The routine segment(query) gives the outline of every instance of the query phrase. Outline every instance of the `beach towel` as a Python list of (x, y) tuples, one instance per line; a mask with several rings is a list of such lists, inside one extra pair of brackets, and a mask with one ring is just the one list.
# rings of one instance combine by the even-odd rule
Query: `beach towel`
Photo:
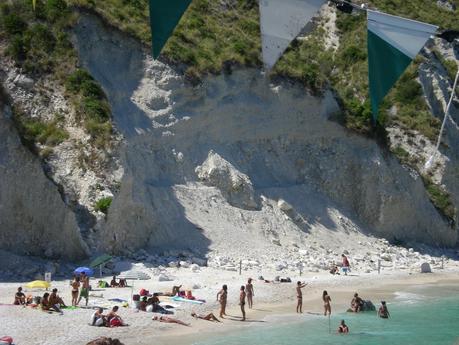
[(126, 302), (128, 301), (123, 299), (117, 298), (111, 298), (113, 299), (108, 299), (108, 301), (116, 302), (117, 303), (121, 303)]
[(178, 302), (185, 302), (197, 304), (202, 304), (206, 302), (203, 300), (191, 300), (181, 297), (176, 296), (178, 297), (173, 297), (172, 300)]

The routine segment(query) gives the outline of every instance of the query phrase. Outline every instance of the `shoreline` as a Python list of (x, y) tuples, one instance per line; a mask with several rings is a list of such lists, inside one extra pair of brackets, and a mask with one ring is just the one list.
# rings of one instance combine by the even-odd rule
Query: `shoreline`
[[(256, 276), (257, 272), (244, 272), (242, 276), (227, 272), (219, 272), (210, 268), (197, 275), (179, 275), (178, 281), (185, 282), (186, 287), (191, 286), (187, 281), (199, 281), (204, 286), (192, 292), (197, 296), (207, 298), (207, 303), (198, 307), (189, 303), (179, 304), (173, 317), (191, 323), (191, 327), (159, 323), (151, 320), (153, 313), (136, 312), (129, 308), (121, 308), (120, 314), (130, 326), (112, 329), (87, 326), (92, 310), (79, 309), (75, 311), (65, 311), (63, 316), (51, 315), (29, 308), (0, 306), (0, 335), (11, 335), (16, 343), (31, 345), (58, 345), (62, 344), (75, 345), (83, 345), (99, 336), (118, 338), (126, 345), (188, 345), (217, 336), (223, 336), (254, 327), (269, 327), (283, 323), (302, 322), (309, 316), (315, 316), (323, 314), (322, 291), (327, 289), (332, 299), (332, 316), (344, 312), (349, 306), (353, 293), (357, 291), (363, 299), (370, 299), (378, 308), (380, 300), (395, 301), (395, 292), (415, 290), (420, 287), (457, 285), (459, 281), (459, 269), (453, 268), (426, 274), (398, 271), (384, 272), (380, 274), (366, 274), (343, 276), (332, 276), (328, 274), (309, 274), (292, 279), (293, 283), (266, 284), (255, 280), (254, 310), (246, 308), (247, 322), (238, 321), (240, 310), (237, 304), (237, 286), (249, 276)], [(191, 310), (203, 314), (212, 311), (218, 318), (218, 305), (215, 300), (217, 289), (224, 281), (229, 287), (228, 314), (235, 316), (220, 323), (214, 323), (202, 320), (195, 320), (190, 316)], [(303, 291), (303, 315), (295, 314), (296, 296), (294, 291), (296, 279), (306, 280), (309, 284)], [(104, 294), (104, 299), (91, 298), (89, 302), (100, 303), (104, 300), (118, 296), (128, 298), (131, 289), (96, 289), (95, 293)], [(148, 288), (152, 291), (164, 290), (176, 282), (159, 282), (150, 280), (135, 283), (135, 292), (142, 287)], [(19, 283), (1, 283), (0, 288), (0, 303), (9, 303)], [(67, 281), (60, 281), (52, 284), (58, 288), (65, 301), (69, 303)], [(51, 322), (56, 331), (45, 339), (42, 332)]]
[[(155, 344), (164, 345), (191, 345), (197, 342), (216, 337), (230, 335), (235, 331), (246, 330), (253, 327), (269, 327), (275, 324), (277, 326), (285, 324), (298, 323), (305, 322), (309, 316), (321, 316), (323, 311), (321, 298), (306, 291), (303, 294), (303, 314), (298, 314), (294, 312), (295, 306), (295, 299), (289, 300), (289, 303), (277, 304), (262, 304), (247, 312), (248, 320), (252, 318), (258, 319), (262, 316), (263, 323), (246, 325), (230, 323), (225, 324), (225, 327), (216, 331), (211, 323), (203, 329), (199, 329), (199, 335), (194, 332), (170, 335), (161, 335), (155, 340)], [(369, 287), (359, 290), (359, 295), (371, 300), (374, 304), (377, 310), (379, 306), (380, 300), (386, 300), (389, 305), (396, 302), (397, 292), (409, 292), (416, 289), (437, 286), (447, 287), (448, 286), (456, 286), (459, 282), (459, 271), (446, 273), (410, 274), (398, 276), (395, 280), (385, 283), (384, 281), (378, 286), (373, 288)], [(350, 297), (353, 288), (358, 287), (353, 285), (334, 290), (334, 299), (339, 302), (332, 304), (332, 315), (339, 315), (344, 314), (349, 306), (344, 299)], [(153, 344), (151, 339), (140, 342), (141, 345), (149, 345)], [(186, 335), (186, 340), (182, 339)], [(236, 310), (234, 307), (231, 311)]]

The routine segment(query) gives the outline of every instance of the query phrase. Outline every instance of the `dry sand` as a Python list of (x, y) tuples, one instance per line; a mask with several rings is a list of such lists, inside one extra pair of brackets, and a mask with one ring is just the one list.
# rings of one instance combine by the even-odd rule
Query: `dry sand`
[[(208, 267), (195, 274), (183, 269), (170, 269), (170, 274), (176, 277), (175, 281), (161, 282), (152, 280), (135, 282), (135, 291), (142, 287), (152, 291), (169, 291), (173, 284), (181, 283), (190, 288), (197, 283), (202, 287), (193, 290), (194, 296), (208, 300), (203, 306), (197, 306), (186, 303), (170, 302), (178, 305), (175, 317), (191, 323), (191, 327), (158, 323), (151, 320), (153, 313), (137, 312), (130, 308), (121, 308), (119, 313), (130, 326), (112, 329), (88, 326), (93, 310), (82, 309), (65, 311), (64, 315), (50, 314), (37, 310), (14, 306), (0, 305), (0, 336), (11, 335), (17, 345), (81, 345), (99, 336), (117, 337), (127, 345), (140, 344), (150, 345), (155, 344), (191, 344), (198, 339), (230, 331), (236, 328), (258, 327), (276, 324), (281, 320), (288, 322), (301, 321), (305, 316), (295, 314), (295, 280), (308, 281), (308, 285), (304, 290), (304, 311), (306, 316), (310, 313), (322, 313), (321, 293), (325, 288), (331, 296), (333, 312), (342, 312), (346, 310), (354, 292), (358, 291), (361, 296), (372, 301), (376, 304), (382, 299), (391, 300), (397, 291), (407, 291), (415, 286), (430, 284), (453, 284), (459, 281), (458, 268), (446, 268), (430, 274), (402, 271), (397, 271), (367, 274), (355, 272), (347, 276), (334, 276), (324, 273), (308, 273), (300, 277), (291, 272), (292, 283), (269, 284), (257, 280), (259, 271), (244, 271), (241, 276), (236, 272), (223, 271)], [(201, 313), (211, 311), (218, 315), (218, 306), (215, 296), (222, 284), (229, 284), (228, 314), (232, 315), (219, 324), (193, 319), (189, 316), (192, 310)], [(239, 321), (240, 311), (237, 303), (239, 286), (250, 276), (255, 279), (254, 309), (247, 310), (248, 322)], [(90, 297), (90, 305), (113, 306), (107, 299), (115, 297), (130, 300), (131, 288), (108, 289), (95, 289), (91, 294), (102, 294), (103, 298)], [(23, 282), (0, 283), (0, 303), (10, 304), (15, 291)], [(70, 288), (67, 281), (52, 282), (59, 291), (65, 302), (70, 303)], [(263, 272), (265, 278), (272, 278), (276, 272)], [(26, 294), (42, 295), (44, 291), (26, 291)]]

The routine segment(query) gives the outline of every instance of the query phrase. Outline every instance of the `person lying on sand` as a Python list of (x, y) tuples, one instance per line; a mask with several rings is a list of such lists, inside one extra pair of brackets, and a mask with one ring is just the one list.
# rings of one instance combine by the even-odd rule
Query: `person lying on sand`
[(191, 316), (197, 318), (195, 319), (200, 319), (204, 320), (211, 321), (221, 322), (218, 318), (217, 319), (213, 313), (206, 314), (208, 315), (196, 314), (194, 311), (193, 313), (192, 311)]
[(188, 324), (180, 320), (169, 317), (163, 316), (154, 316), (152, 319), (152, 320), (161, 322), (166, 323), (174, 323), (186, 326), (190, 326), (190, 324)]
[(345, 324), (345, 320), (341, 320), (341, 322), (338, 328), (337, 332), (340, 333), (345, 334), (349, 333), (349, 329), (347, 325)]
[(353, 312), (357, 312), (356, 313), (361, 311), (364, 303), (362, 299), (358, 296), (358, 293), (356, 293), (355, 292), (354, 297), (351, 302), (351, 308)]
[(24, 293), (22, 291), (22, 287), (18, 287), (17, 291), (15, 294), (14, 301), (14, 305), (26, 305), (26, 297)]

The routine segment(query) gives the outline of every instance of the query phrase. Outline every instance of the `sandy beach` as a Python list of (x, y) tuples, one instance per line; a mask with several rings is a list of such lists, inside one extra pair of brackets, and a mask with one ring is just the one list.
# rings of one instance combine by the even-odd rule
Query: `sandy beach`
[[(93, 311), (88, 309), (66, 310), (63, 315), (49, 314), (35, 309), (9, 305), (18, 286), (25, 285), (24, 282), (1, 282), (0, 287), (0, 335), (11, 335), (18, 345), (22, 344), (35, 345), (84, 344), (99, 336), (107, 336), (120, 339), (124, 344), (175, 344), (180, 345), (191, 344), (196, 340), (248, 327), (264, 327), (284, 322), (299, 322), (309, 315), (323, 312), (321, 296), (323, 290), (327, 290), (332, 298), (332, 312), (344, 312), (347, 308), (354, 292), (358, 292), (365, 299), (372, 300), (376, 306), (382, 299), (394, 302), (395, 292), (408, 291), (419, 286), (434, 285), (451, 285), (459, 282), (459, 269), (454, 262), (450, 262), (450, 267), (427, 274), (422, 274), (415, 271), (394, 271), (366, 273), (352, 272), (347, 276), (334, 276), (327, 273), (308, 273), (301, 276), (290, 273), (293, 283), (266, 283), (257, 279), (260, 271), (243, 271), (241, 276), (236, 272), (221, 271), (211, 267), (203, 268), (198, 273), (178, 268), (168, 269), (170, 275), (176, 277), (174, 281), (161, 282), (153, 280), (134, 281), (134, 294), (142, 287), (152, 292), (170, 291), (172, 285), (183, 284), (183, 289), (192, 289), (194, 295), (207, 301), (204, 305), (174, 302), (163, 296), (162, 301), (176, 306), (174, 317), (191, 323), (191, 327), (159, 323), (151, 320), (153, 313), (139, 312), (130, 307), (120, 309), (119, 313), (130, 326), (118, 328), (101, 328), (88, 326)], [(227, 314), (230, 315), (219, 324), (201, 320), (195, 320), (190, 316), (191, 310), (200, 313), (212, 312), (218, 316), (219, 307), (215, 297), (222, 284), (227, 284), (229, 289)], [(130, 300), (131, 288), (110, 288), (104, 289), (94, 288), (89, 301), (89, 306), (100, 306), (108, 308), (116, 304), (108, 300), (112, 298)], [(240, 322), (240, 310), (238, 305), (239, 287), (250, 277), (254, 277), (254, 309), (247, 309), (248, 321)], [(304, 315), (295, 314), (296, 295), (295, 290), (295, 283), (298, 279), (309, 283), (304, 290)], [(70, 289), (68, 280), (53, 281), (52, 287), (56, 287), (66, 303), (70, 304)], [(271, 279), (277, 272), (263, 271), (265, 279)], [(25, 294), (42, 295), (44, 290), (28, 290)], [(96, 285), (97, 278), (92, 280), (92, 286)], [(109, 281), (110, 277), (102, 278)]]

